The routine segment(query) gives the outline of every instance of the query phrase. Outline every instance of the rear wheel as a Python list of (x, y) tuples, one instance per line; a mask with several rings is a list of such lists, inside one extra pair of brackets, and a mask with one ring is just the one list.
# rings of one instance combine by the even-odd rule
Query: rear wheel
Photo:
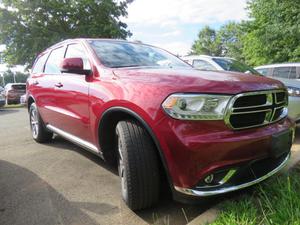
[(52, 139), (53, 135), (53, 133), (47, 130), (44, 123), (41, 118), (36, 105), (35, 103), (32, 103), (30, 106), (29, 114), (30, 118), (30, 123), (32, 135), (33, 139), (37, 142), (42, 143), (48, 142)]
[(119, 122), (116, 129), (117, 139), (118, 161), (118, 169), (121, 180), (122, 197), (128, 206), (133, 210), (143, 209), (151, 206), (158, 201), (159, 193), (159, 179), (160, 181), (158, 166), (158, 160), (155, 147), (151, 138), (145, 129), (135, 121), (131, 120)]

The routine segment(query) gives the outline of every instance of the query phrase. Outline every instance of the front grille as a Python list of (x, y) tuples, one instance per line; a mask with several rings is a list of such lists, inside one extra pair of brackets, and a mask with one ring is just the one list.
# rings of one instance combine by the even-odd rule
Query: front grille
[(284, 90), (268, 90), (270, 91), (250, 92), (239, 94), (233, 97), (230, 103), (226, 113), (225, 120), (226, 124), (233, 129), (243, 129), (257, 127), (266, 125), (272, 123), (276, 122), (287, 116), (288, 93)]

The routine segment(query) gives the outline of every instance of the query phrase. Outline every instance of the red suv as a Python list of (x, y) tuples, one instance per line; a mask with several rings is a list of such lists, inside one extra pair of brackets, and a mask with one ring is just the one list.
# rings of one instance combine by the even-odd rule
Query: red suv
[(168, 182), (174, 198), (179, 201), (196, 200), (200, 197), (216, 195), (241, 189), (257, 183), (276, 173), (287, 163), (294, 134), (294, 125), (287, 116), (288, 95), (285, 88), (281, 82), (260, 76), (225, 72), (212, 72), (195, 70), (187, 64), (164, 50), (148, 45), (117, 40), (95, 39), (75, 39), (61, 42), (49, 48), (38, 56), (33, 66), (31, 75), (27, 82), (27, 102), (33, 139), (39, 142), (46, 142), (51, 140), (54, 132), (109, 161), (117, 164), (121, 181), (122, 197), (131, 209), (139, 209), (151, 206), (158, 200), (164, 179)]

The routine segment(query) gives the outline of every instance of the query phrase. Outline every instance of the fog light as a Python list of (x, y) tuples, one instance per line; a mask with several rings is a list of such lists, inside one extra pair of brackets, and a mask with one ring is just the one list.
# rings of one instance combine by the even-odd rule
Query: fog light
[(210, 175), (206, 177), (205, 177), (204, 181), (208, 184), (211, 184), (212, 183), (214, 179), (214, 175), (212, 174)]

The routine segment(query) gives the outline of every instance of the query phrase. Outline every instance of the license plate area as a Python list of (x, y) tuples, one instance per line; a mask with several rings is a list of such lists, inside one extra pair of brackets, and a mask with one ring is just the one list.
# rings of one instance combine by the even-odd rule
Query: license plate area
[(271, 156), (276, 158), (281, 156), (282, 154), (290, 152), (290, 150), (292, 145), (293, 133), (291, 129), (272, 135), (272, 140), (271, 153), (270, 151)]

